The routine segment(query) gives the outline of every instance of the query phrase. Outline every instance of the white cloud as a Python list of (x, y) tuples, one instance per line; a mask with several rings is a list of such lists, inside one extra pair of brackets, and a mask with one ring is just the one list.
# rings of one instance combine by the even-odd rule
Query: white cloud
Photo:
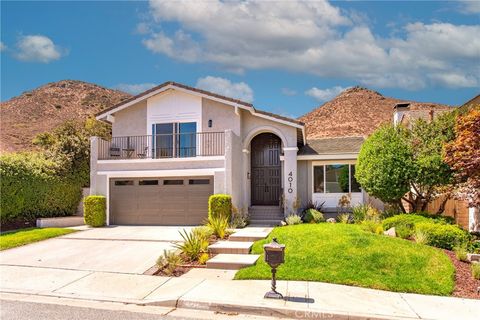
[(480, 2), (477, 0), (460, 0), (460, 9), (459, 11), (466, 14), (476, 14), (480, 13)]
[(142, 23), (138, 23), (135, 29), (135, 33), (140, 34), (147, 34), (151, 32), (151, 29), (148, 23), (144, 22), (140, 22)]
[(17, 51), (15, 54), (16, 58), (23, 61), (35, 62), (48, 63), (52, 61), (59, 59), (67, 52), (60, 47), (54, 44), (54, 42), (49, 38), (45, 36), (41, 35), (27, 35), (25, 36), (21, 36), (17, 43), (16, 42)]
[(208, 76), (197, 80), (196, 87), (201, 89), (229, 97), (238, 99), (249, 103), (253, 101), (253, 90), (246, 83), (242, 82), (234, 83), (227, 79), (219, 77)]
[(0, 52), (2, 52), (7, 49), (7, 47), (4, 43), (0, 41)]
[[(256, 1), (211, 1), (207, 2), (175, 1), (150, 1), (150, 12), (154, 23), (150, 25), (153, 31), (142, 42), (152, 52), (166, 55), (174, 59), (191, 63), (203, 62), (216, 64), (227, 70), (278, 69), (315, 74), (321, 77), (334, 77), (348, 79), (367, 85), (416, 89), (434, 85), (469, 87), (479, 83), (480, 67), (478, 63), (480, 48), (480, 25), (456, 25), (448, 23), (414, 23), (402, 26), (394, 36), (384, 37), (377, 35), (358, 17), (359, 13), (348, 14), (326, 1), (284, 1), (278, 2)], [(469, 80), (452, 83), (442, 78), (450, 74), (455, 74)], [(172, 22), (180, 26), (172, 32), (164, 31), (161, 24)]]
[(305, 94), (306, 94), (316, 99), (316, 100), (321, 102), (331, 100), (347, 88), (339, 86), (333, 86), (335, 87), (324, 89), (320, 89), (316, 87), (314, 87), (306, 91)]
[(147, 90), (152, 88), (156, 86), (157, 85), (153, 83), (149, 83), (131, 84), (122, 83), (115, 86), (114, 87), (114, 88), (131, 94), (136, 95)]
[(289, 96), (293, 96), (297, 94), (297, 91), (294, 90), (289, 88), (282, 88), (281, 91), (283, 95)]

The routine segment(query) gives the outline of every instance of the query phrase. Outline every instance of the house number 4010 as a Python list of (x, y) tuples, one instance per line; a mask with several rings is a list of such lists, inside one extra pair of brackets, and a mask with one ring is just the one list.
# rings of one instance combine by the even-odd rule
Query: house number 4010
[(293, 172), (291, 170), (288, 175), (288, 179), (287, 179), (289, 184), (288, 193), (293, 193), (293, 191), (292, 184), (294, 180), (293, 176)]

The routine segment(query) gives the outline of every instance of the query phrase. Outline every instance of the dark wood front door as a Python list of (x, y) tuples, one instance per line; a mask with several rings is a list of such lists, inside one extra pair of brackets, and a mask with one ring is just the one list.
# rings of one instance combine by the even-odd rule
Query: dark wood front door
[(262, 133), (255, 137), (251, 143), (251, 197), (252, 205), (278, 205), (280, 200), (281, 190), (281, 166), (280, 162), (281, 142), (279, 137), (270, 133)]

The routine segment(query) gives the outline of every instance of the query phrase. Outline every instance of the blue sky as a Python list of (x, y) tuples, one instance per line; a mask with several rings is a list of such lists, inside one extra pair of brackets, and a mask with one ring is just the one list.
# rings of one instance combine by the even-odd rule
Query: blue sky
[(289, 116), (299, 116), (330, 99), (346, 87), (360, 85), (397, 98), (453, 104), (460, 104), (480, 92), (480, 5), (470, 1), (441, 2), (427, 1), (391, 2), (363, 1), (329, 2), (318, 1), (248, 2), (193, 1), (111, 2), (11, 2), (1, 1), (1, 101), (5, 100), (46, 83), (66, 79), (82, 80), (134, 92), (171, 80), (251, 101), (259, 108)]

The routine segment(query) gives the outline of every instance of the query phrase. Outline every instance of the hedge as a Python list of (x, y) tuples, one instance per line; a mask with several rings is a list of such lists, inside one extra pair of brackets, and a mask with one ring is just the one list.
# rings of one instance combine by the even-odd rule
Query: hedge
[(230, 221), (232, 213), (232, 200), (230, 195), (224, 194), (214, 194), (209, 197), (208, 204), (208, 215), (209, 219), (214, 218), (222, 217), (226, 217)]
[(454, 246), (461, 244), (467, 243), (470, 238), (468, 233), (458, 227), (454, 225), (433, 223), (431, 222), (423, 222), (417, 224), (415, 228), (415, 232), (423, 234), (426, 238), (426, 244), (432, 246), (445, 249), (452, 250)]
[(25, 152), (21, 153), (7, 153), (0, 156), (0, 186), (1, 190), (0, 205), (0, 215), (2, 222), (8, 222), (16, 220), (32, 220), (41, 217), (50, 217), (71, 215), (75, 213), (79, 202), (81, 198), (81, 186), (72, 179), (61, 177), (58, 173), (58, 168), (55, 163), (45, 158), (42, 154), (34, 152)]
[(105, 225), (106, 221), (106, 199), (104, 196), (96, 195), (91, 195), (84, 198), (84, 220), (87, 225), (94, 227), (100, 227)]
[(387, 230), (393, 227), (395, 227), (396, 232), (399, 237), (404, 238), (410, 238), (415, 232), (415, 225), (418, 223), (431, 221), (430, 219), (419, 215), (413, 214), (400, 214), (383, 220), (382, 225), (384, 230)]

